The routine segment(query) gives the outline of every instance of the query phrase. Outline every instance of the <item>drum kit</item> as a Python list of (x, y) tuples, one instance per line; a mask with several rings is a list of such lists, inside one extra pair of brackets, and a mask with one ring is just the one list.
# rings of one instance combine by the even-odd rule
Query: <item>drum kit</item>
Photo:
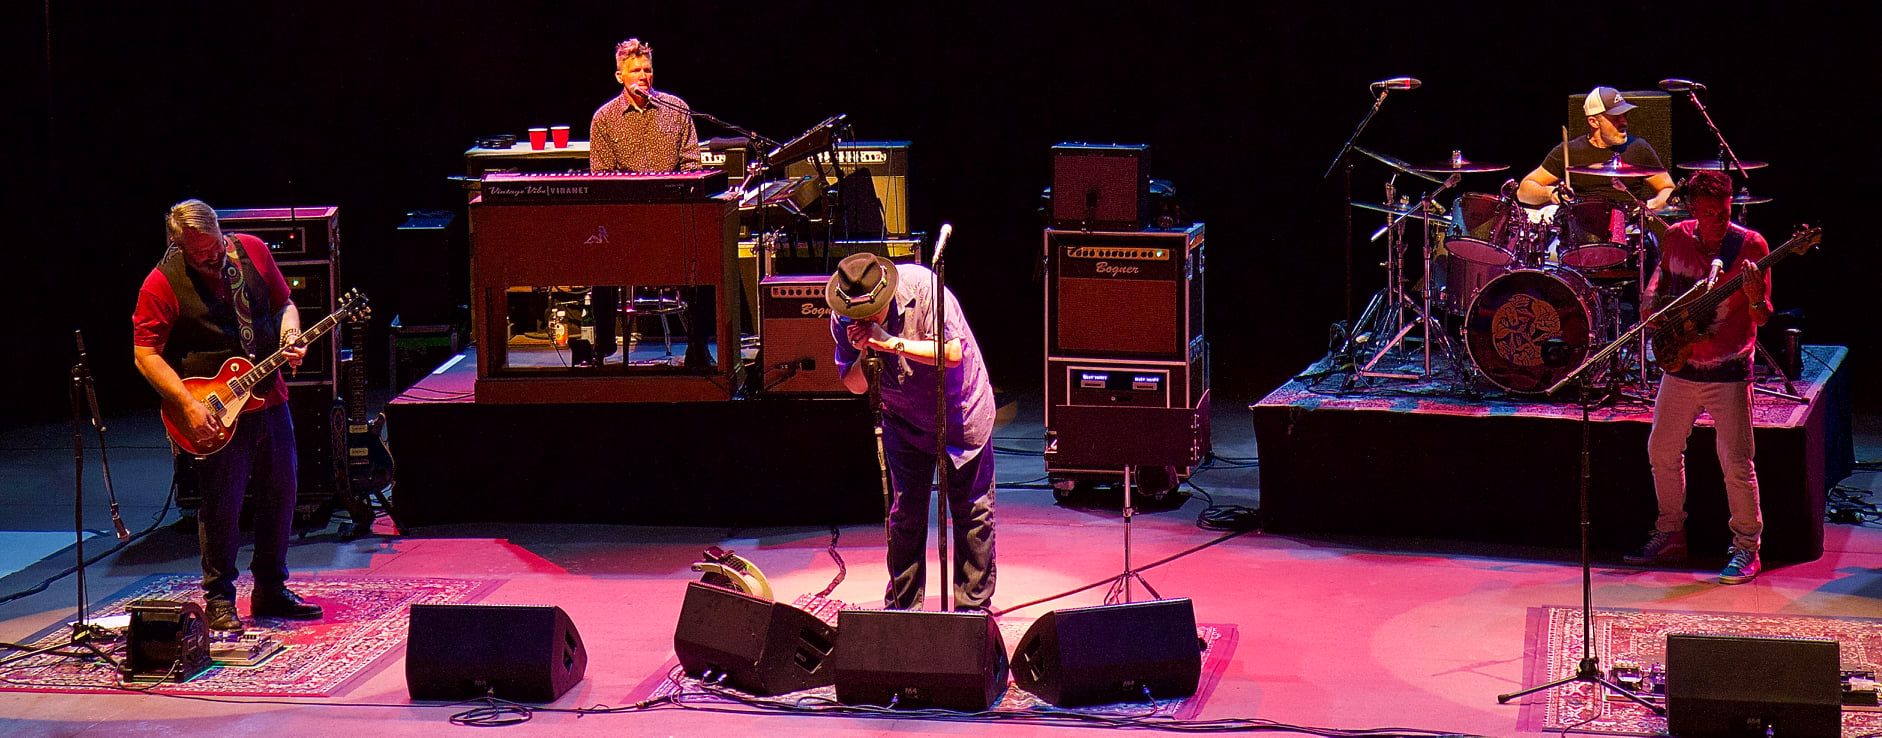
[[(1615, 184), (1615, 197), (1594, 193), (1563, 197), (1560, 205), (1533, 207), (1516, 200), (1517, 181), (1507, 180), (1498, 192), (1464, 191), (1446, 209), (1433, 201), (1464, 178), (1507, 171), (1509, 165), (1471, 160), (1456, 150), (1444, 161), (1416, 164), (1353, 147), (1397, 172), (1442, 184), (1416, 202), (1398, 195), (1388, 179), (1386, 203), (1352, 203), (1355, 208), (1388, 214), (1388, 223), (1372, 236), (1387, 238), (1387, 283), (1340, 339), (1354, 364), (1348, 387), (1364, 378), (1435, 379), (1446, 377), (1478, 390), (1481, 381), (1514, 395), (1541, 395), (1575, 370), (1590, 353), (1623, 334), (1639, 315), (1639, 293), (1654, 265), (1656, 236), (1672, 221), (1688, 217), (1678, 207), (1653, 210), (1626, 191), (1622, 182), (1668, 173), (1664, 169), (1636, 166), (1618, 160), (1568, 168), (1569, 177), (1605, 177)], [(1616, 390), (1629, 383), (1644, 391), (1648, 383), (1645, 339), (1617, 353), (1596, 381)], [(1422, 259), (1407, 264), (1406, 222), (1423, 224)], [(1726, 165), (1713, 159), (1679, 164), (1682, 170), (1725, 169)], [(1410, 364), (1409, 342), (1422, 339), (1422, 370)], [(1772, 201), (1740, 192), (1733, 204), (1743, 206)], [(1455, 372), (1433, 372), (1433, 355), (1450, 363)], [(1413, 278), (1405, 268), (1423, 263), (1422, 278)], [(1766, 166), (1759, 162), (1740, 162), (1746, 169)]]

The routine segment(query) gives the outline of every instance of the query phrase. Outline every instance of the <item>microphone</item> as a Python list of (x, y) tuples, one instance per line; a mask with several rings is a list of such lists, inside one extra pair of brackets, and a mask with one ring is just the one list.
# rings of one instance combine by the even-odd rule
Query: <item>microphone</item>
[(940, 229), (936, 244), (935, 251), (931, 264), (939, 264), (943, 257), (945, 247), (952, 233), (952, 226), (948, 223), (943, 223)]
[(1717, 283), (1724, 265), (1721, 259), (1716, 258), (1712, 260), (1709, 274), (1706, 280), (1706, 285), (1708, 290), (1713, 289)]
[(1403, 91), (1417, 89), (1422, 85), (1421, 80), (1411, 77), (1396, 77), (1372, 82), (1369, 87), (1375, 91), (1382, 89)]
[(1658, 86), (1669, 93), (1681, 93), (1698, 91), (1702, 92), (1707, 89), (1706, 85), (1692, 80), (1680, 78), (1668, 78), (1659, 81)]
[(95, 388), (89, 366), (82, 331), (75, 329), (74, 334), (79, 360), (79, 371), (80, 375), (77, 379), (84, 387), (93, 425), (101, 432), (107, 430), (99, 413), (98, 404), (95, 393)]

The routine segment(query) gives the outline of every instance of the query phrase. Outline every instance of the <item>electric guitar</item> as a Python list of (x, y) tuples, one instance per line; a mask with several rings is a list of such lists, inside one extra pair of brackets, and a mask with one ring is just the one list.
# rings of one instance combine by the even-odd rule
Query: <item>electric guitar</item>
[[(1740, 292), (1745, 274), (1742, 270), (1685, 303), (1674, 305), (1655, 323), (1651, 340), (1656, 362), (1664, 371), (1676, 371), (1685, 367), (1696, 344), (1709, 335), (1719, 306), (1732, 295)], [(1790, 239), (1755, 263), (1761, 273), (1791, 254), (1801, 254), (1821, 243), (1822, 228), (1805, 225), (1799, 228)]]
[[(187, 394), (208, 411), (217, 428), (217, 435), (205, 442), (197, 442), (187, 433), (188, 423), (181, 411), (168, 404), (164, 406), (161, 417), (173, 446), (180, 453), (187, 453), (197, 457), (206, 457), (224, 449), (233, 436), (236, 424), (245, 406), (252, 398), (251, 390), (287, 362), (285, 347), (256, 364), (241, 355), (227, 359), (216, 376), (184, 378), (182, 382)], [(304, 348), (330, 331), (340, 322), (366, 306), (367, 298), (356, 289), (344, 295), (335, 311), (301, 333), (291, 345)]]
[(387, 494), (393, 484), (394, 461), (384, 441), (384, 413), (368, 418), (366, 343), (368, 309), (359, 312), (348, 327), (348, 348), (342, 361), (347, 375), (346, 413), (347, 443), (345, 448), (351, 491), (344, 503), (352, 520), (350, 535), (357, 536), (369, 532), (376, 517), (375, 504), (390, 511)]

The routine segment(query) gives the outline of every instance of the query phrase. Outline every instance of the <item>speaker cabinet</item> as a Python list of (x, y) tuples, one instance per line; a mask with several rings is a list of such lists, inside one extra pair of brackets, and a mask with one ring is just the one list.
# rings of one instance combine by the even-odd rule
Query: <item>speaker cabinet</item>
[[(1622, 91), (1621, 96), (1636, 107), (1627, 114), (1629, 135), (1645, 139), (1659, 155), (1664, 168), (1671, 170), (1675, 163), (1672, 139), (1672, 115), (1673, 99), (1669, 94), (1659, 91)], [(1585, 137), (1589, 134), (1586, 115), (1583, 108), (1586, 92), (1568, 95), (1567, 124), (1569, 135)]]
[(984, 612), (953, 612), (844, 610), (839, 615), (839, 641), (835, 659), (835, 688), (838, 701), (845, 704), (891, 705), (912, 708), (930, 707), (975, 712), (991, 709), (1005, 689), (1008, 673), (1004, 642), (992, 617)]
[(1841, 735), (1841, 684), (1839, 643), (1829, 640), (1673, 634), (1667, 638), (1667, 726), (1671, 735), (1704, 738), (1783, 736), (1790, 738), (1834, 738)]
[(1146, 690), (1151, 698), (1163, 699), (1193, 695), (1201, 677), (1201, 655), (1192, 603), (1188, 598), (1140, 603), (1056, 610), (1037, 620), (1020, 641), (1011, 660), (1014, 683), (1054, 705), (1070, 706), (1144, 701)]
[(1046, 465), (1049, 473), (1118, 474), (1124, 465), (1193, 466), (1210, 451), (1208, 346), (1204, 332), (1204, 225), (1194, 224), (1185, 228), (1121, 233), (1046, 230), (1045, 243), (1048, 272), (1046, 302)]
[(1051, 221), (1054, 228), (1124, 231), (1139, 230), (1146, 223), (1149, 206), (1149, 148), (1145, 145), (1103, 145), (1076, 143), (1062, 143), (1052, 147), (1053, 174), (1052, 179)]
[(574, 624), (560, 607), (529, 605), (418, 604), (412, 606), (405, 671), (409, 694), (413, 700), (454, 700), (481, 697), (488, 693), (500, 698), (525, 702), (553, 702), (584, 678), (587, 659), (585, 648)]
[(831, 659), (836, 643), (836, 630), (809, 613), (791, 606), (698, 582), (690, 582), (687, 589), (674, 638), (674, 652), (688, 675), (710, 681), (722, 673), (729, 685), (756, 695), (775, 695), (829, 685), (834, 681)]
[(1047, 356), (1173, 361), (1184, 362), (1204, 334), (1204, 225), (1194, 224), (1185, 228), (1125, 233), (1045, 230), (1047, 274), (1046, 314)]
[(761, 283), (761, 341), (760, 353), (766, 392), (783, 395), (837, 394), (849, 396), (834, 360), (835, 344), (829, 321), (830, 311), (823, 296), (828, 275), (767, 276)]

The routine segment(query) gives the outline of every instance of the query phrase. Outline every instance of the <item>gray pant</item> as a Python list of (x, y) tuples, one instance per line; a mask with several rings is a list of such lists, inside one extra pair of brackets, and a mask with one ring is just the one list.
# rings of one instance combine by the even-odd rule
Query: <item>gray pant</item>
[[(921, 448), (909, 443), (894, 429), (884, 429), (884, 447), (894, 493), (889, 522), (888, 563), (890, 578), (885, 596), (886, 609), (918, 609), (922, 606), (926, 578), (925, 563), (931, 490), (936, 464), (931, 444)], [(995, 588), (994, 537), (995, 468), (990, 440), (970, 461), (958, 467), (947, 462), (951, 532), (950, 553), (956, 564), (953, 573), (953, 609), (988, 608)], [(887, 416), (884, 423), (896, 422)]]
[(1716, 453), (1722, 472), (1730, 513), (1729, 525), (1735, 546), (1754, 553), (1758, 550), (1763, 526), (1755, 467), (1753, 426), (1750, 414), (1752, 394), (1751, 382), (1695, 382), (1668, 375), (1663, 378), (1655, 401), (1653, 426), (1648, 443), (1658, 505), (1657, 531), (1670, 532), (1682, 530), (1686, 519), (1685, 450), (1694, 422), (1702, 410), (1713, 419)]

